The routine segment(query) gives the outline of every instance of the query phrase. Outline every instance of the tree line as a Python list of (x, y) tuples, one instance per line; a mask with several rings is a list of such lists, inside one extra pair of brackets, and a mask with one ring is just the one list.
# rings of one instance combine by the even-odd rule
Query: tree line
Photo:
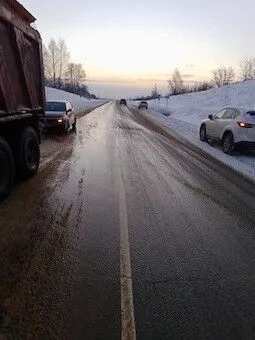
[(198, 82), (192, 85), (188, 85), (184, 84), (183, 78), (178, 68), (175, 69), (172, 74), (170, 79), (168, 81), (169, 91), (170, 95), (176, 95), (185, 93), (202, 91), (210, 89), (214, 87), (220, 87), (231, 84), (236, 81), (237, 82), (251, 80), (255, 79), (255, 57), (253, 58), (244, 58), (240, 61), (239, 66), (239, 71), (236, 72), (232, 67), (221, 66), (216, 69), (212, 71), (212, 75), (210, 80), (206, 81)]
[(75, 63), (71, 61), (70, 53), (68, 50), (64, 39), (60, 39), (57, 41), (52, 38), (49, 42), (47, 46), (43, 46), (44, 71), (45, 77), (45, 85), (56, 88), (83, 96), (89, 98), (97, 98), (95, 95), (90, 93), (86, 84), (85, 85), (86, 78), (86, 74), (84, 69), (81, 63)]
[[(211, 72), (211, 79), (198, 82), (193, 83), (195, 84), (185, 84), (183, 77), (179, 69), (177, 67), (173, 72), (169, 80), (167, 81), (169, 90), (167, 97), (171, 95), (176, 95), (195, 92), (204, 91), (216, 87), (221, 87), (236, 82), (240, 82), (255, 79), (255, 57), (253, 58), (244, 58), (240, 60), (239, 66), (237, 72), (231, 67), (222, 66), (215, 69)], [(156, 85), (152, 90), (150, 95), (146, 96), (142, 96), (134, 98), (134, 100), (144, 100), (159, 99), (161, 96), (158, 90)]]

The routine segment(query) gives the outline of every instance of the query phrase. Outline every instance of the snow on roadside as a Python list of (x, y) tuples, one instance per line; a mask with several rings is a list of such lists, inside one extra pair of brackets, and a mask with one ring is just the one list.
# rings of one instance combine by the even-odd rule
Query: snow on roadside
[(252, 179), (255, 180), (255, 152), (249, 152), (245, 154), (240, 153), (233, 156), (230, 156), (223, 153), (221, 147), (213, 144), (202, 143), (199, 139), (199, 128), (202, 120), (210, 114), (215, 112), (223, 107), (229, 106), (249, 108), (255, 108), (255, 80), (227, 86), (217, 89), (213, 89), (206, 91), (170, 97), (168, 101), (164, 98), (159, 101), (149, 101), (149, 111), (144, 110), (143, 112), (169, 128), (175, 131), (195, 145), (214, 157)]
[(46, 100), (63, 100), (70, 101), (74, 107), (77, 113), (81, 112), (84, 110), (92, 108), (102, 104), (106, 102), (106, 100), (100, 99), (90, 99), (71, 93), (63, 91), (58, 89), (47, 87), (45, 88), (46, 92)]
[(171, 113), (172, 117), (191, 123), (195, 125), (200, 125), (201, 121), (210, 114), (226, 106), (232, 106), (248, 108), (255, 108), (255, 80), (251, 80), (249, 81), (243, 82), (218, 88), (214, 88), (210, 90), (170, 97), (169, 100), (164, 98), (160, 99), (159, 103), (154, 101), (155, 100), (149, 102), (149, 106), (155, 108), (160, 111), (167, 111)]

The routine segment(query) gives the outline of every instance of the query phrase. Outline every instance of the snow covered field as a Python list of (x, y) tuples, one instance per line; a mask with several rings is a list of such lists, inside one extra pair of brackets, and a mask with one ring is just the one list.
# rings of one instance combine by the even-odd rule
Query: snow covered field
[(45, 88), (46, 92), (46, 100), (63, 100), (70, 101), (74, 107), (77, 113), (81, 112), (84, 110), (92, 108), (102, 104), (106, 102), (106, 100), (100, 99), (99, 100), (84, 98), (86, 97), (81, 97), (78, 95), (67, 92), (53, 88), (47, 87)]
[[(233, 156), (229, 156), (223, 153), (220, 147), (215, 145), (210, 145), (199, 140), (199, 128), (202, 120), (209, 115), (226, 106), (242, 107), (255, 109), (255, 80), (240, 83), (206, 91), (169, 97), (169, 100), (162, 98), (159, 102), (154, 100), (149, 102), (149, 110), (144, 112), (166, 126), (174, 130), (194, 144), (218, 159), (234, 168), (255, 181), (255, 153), (239, 154)], [(135, 106), (139, 105), (135, 103)]]

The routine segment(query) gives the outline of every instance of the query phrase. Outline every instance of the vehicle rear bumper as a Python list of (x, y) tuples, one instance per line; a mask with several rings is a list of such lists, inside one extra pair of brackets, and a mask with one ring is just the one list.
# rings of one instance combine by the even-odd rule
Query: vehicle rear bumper
[(243, 142), (251, 143), (255, 143), (255, 126), (252, 128), (245, 128), (237, 127), (235, 131), (234, 132), (234, 138), (236, 143)]
[(44, 119), (41, 121), (44, 126), (45, 129), (63, 129), (65, 126), (66, 122), (64, 121), (60, 123), (56, 120), (58, 119)]
[(255, 141), (242, 141), (235, 144), (238, 145), (236, 146), (243, 148), (251, 149), (255, 149)]

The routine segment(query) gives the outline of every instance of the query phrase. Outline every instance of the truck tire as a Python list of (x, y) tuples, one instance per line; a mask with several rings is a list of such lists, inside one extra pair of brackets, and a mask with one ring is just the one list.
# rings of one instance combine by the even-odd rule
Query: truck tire
[(31, 127), (25, 127), (21, 132), (19, 138), (17, 148), (15, 154), (16, 158), (17, 174), (20, 179), (25, 180), (29, 178), (34, 175), (37, 171), (39, 166), (40, 160), (40, 150), (38, 137), (36, 131)]
[(0, 137), (0, 201), (2, 201), (7, 197), (11, 190), (13, 184), (14, 176), (14, 160), (12, 151), (6, 140)]

